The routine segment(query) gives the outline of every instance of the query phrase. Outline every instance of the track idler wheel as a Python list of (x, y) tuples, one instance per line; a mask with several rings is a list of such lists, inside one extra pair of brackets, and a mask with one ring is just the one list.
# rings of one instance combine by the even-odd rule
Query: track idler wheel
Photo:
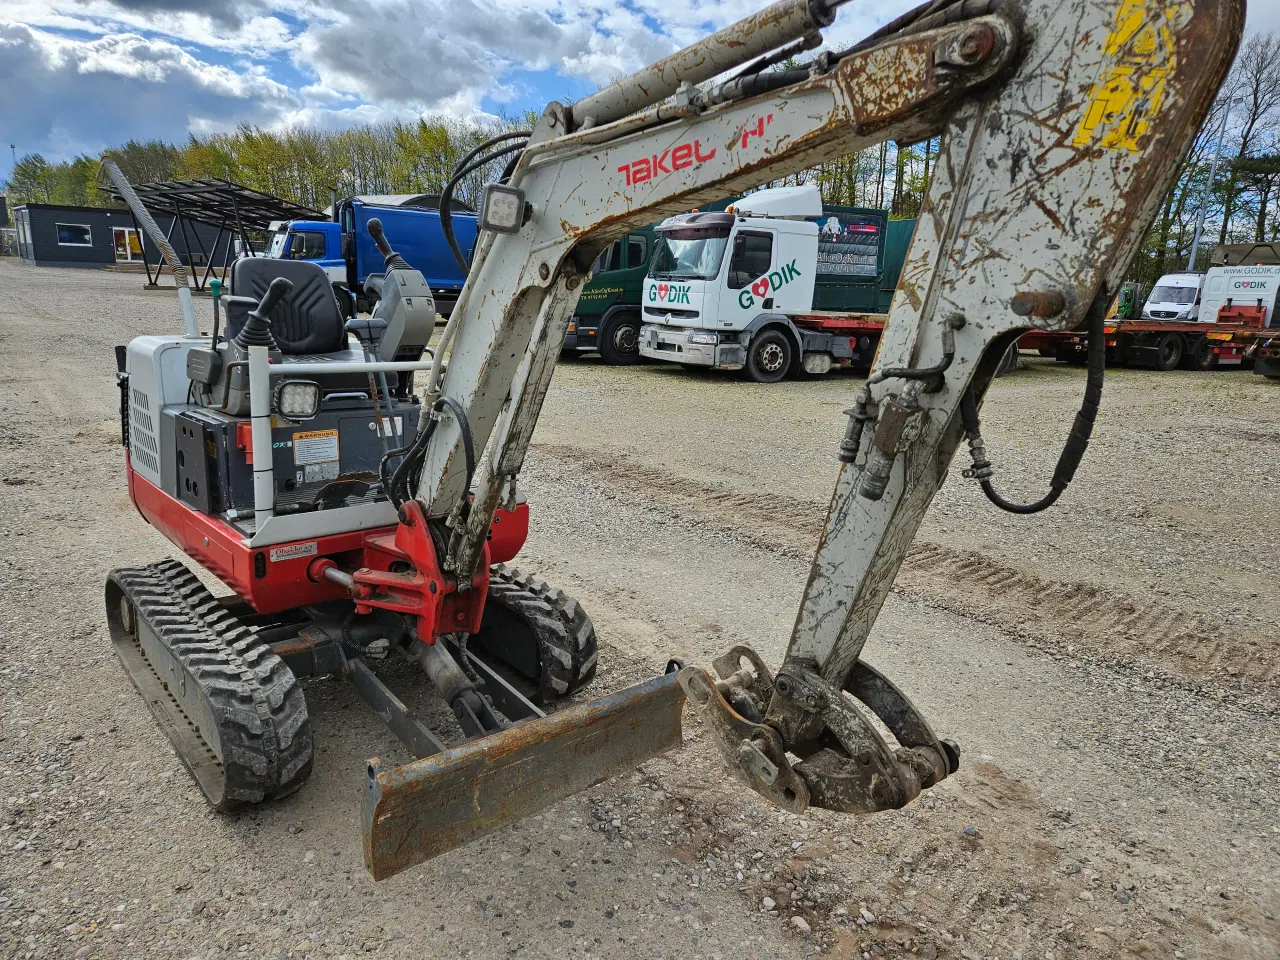
[(579, 603), (563, 591), (505, 564), (493, 564), (490, 569), (490, 584), (481, 631), (469, 640), (469, 647), (500, 661), (514, 673), (517, 681), (523, 680), (524, 692), (536, 703), (544, 706), (578, 691), (594, 680), (597, 662), (597, 640), (593, 624)]

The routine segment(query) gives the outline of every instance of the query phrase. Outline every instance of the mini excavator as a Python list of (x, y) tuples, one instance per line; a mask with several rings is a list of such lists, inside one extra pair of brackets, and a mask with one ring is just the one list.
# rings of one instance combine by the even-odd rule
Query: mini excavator
[[(860, 815), (902, 806), (958, 769), (959, 752), (861, 652), (907, 550), (962, 441), (972, 462), (965, 472), (998, 508), (1024, 513), (1045, 509), (1067, 488), (1086, 448), (1102, 390), (1105, 307), (1213, 102), (1241, 37), (1241, 0), (931, 0), (843, 50), (822, 46), (841, 0), (782, 0), (569, 106), (551, 102), (533, 128), (485, 141), (461, 161), (441, 200), (442, 225), (468, 280), (436, 343), (432, 290), (369, 223), (386, 263), (372, 316), (345, 321), (324, 273), (309, 263), (248, 257), (235, 262), (210, 335), (200, 333), (178, 259), (173, 257), (186, 334), (142, 336), (117, 350), (129, 495), (145, 519), (233, 593), (219, 598), (178, 560), (112, 571), (105, 587), (110, 634), (121, 661), (212, 806), (228, 812), (299, 791), (312, 769), (313, 736), (300, 678), (343, 676), (417, 759), (396, 767), (371, 758), (362, 787), (365, 862), (375, 878), (389, 877), (679, 745), (684, 707), (701, 714), (734, 777), (784, 810), (817, 806)], [(666, 674), (594, 700), (571, 699), (596, 673), (597, 636), (580, 604), (511, 565), (527, 534), (529, 509), (517, 483), (576, 300), (598, 254), (631, 229), (887, 140), (909, 145), (939, 135), (942, 143), (871, 374), (832, 433), (837, 481), (786, 655), (775, 673), (748, 647), (733, 647), (707, 669), (673, 660)], [(1046, 495), (1025, 505), (1004, 499), (981, 434), (980, 404), (1001, 357), (1022, 331), (1089, 328), (1089, 382)], [(416, 662), (457, 719), (452, 745), (418, 719), (376, 674), (391, 654)], [(483, 190), (478, 243), (468, 263), (450, 232), (449, 197), (461, 179), (503, 157), (506, 169)], [(163, 249), (168, 246), (113, 163), (103, 169)]]

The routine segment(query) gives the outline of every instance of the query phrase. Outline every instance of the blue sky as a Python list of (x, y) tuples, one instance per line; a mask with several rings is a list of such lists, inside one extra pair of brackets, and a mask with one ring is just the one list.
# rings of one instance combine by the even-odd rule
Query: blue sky
[[(439, 112), (465, 118), (520, 113), (550, 101), (574, 99), (765, 5), (764, 0), (329, 0), (0, 0), (0, 181), (9, 175), (14, 143), (18, 156), (35, 151), (54, 159), (96, 152), (131, 138), (181, 140), (188, 134), (230, 129), (243, 122), (271, 127), (307, 125), (338, 129), (356, 123)], [(912, 6), (914, 0), (853, 0), (826, 34), (832, 46), (855, 40)], [(1280, 29), (1280, 0), (1250, 0), (1248, 26), (1255, 30)]]

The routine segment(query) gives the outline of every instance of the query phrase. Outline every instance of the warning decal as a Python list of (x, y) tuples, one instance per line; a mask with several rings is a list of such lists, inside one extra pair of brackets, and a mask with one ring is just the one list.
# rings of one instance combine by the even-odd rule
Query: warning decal
[(1139, 151), (1139, 139), (1149, 128), (1151, 119), (1159, 112), (1166, 94), (1166, 84), (1176, 65), (1175, 33), (1192, 12), (1187, 3), (1166, 3), (1159, 0), (1121, 0), (1104, 48), (1104, 60), (1101, 72), (1091, 91), (1080, 126), (1073, 141), (1074, 146), (1098, 145), (1111, 150)]
[(293, 449), (295, 465), (314, 464), (339, 460), (339, 434), (337, 429), (298, 432), (293, 434)]

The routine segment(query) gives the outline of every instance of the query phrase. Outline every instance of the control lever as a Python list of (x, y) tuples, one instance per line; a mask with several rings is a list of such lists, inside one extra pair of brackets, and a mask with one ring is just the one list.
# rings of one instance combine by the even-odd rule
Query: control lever
[(386, 238), (380, 219), (371, 217), (367, 224), (367, 229), (374, 242), (379, 253), (383, 255), (386, 269), (389, 271), (393, 269), (411, 269), (408, 263), (397, 253), (392, 250)]
[[(376, 430), (385, 457), (390, 449), (387, 442), (388, 433), (394, 432), (396, 439), (400, 441), (400, 431), (396, 429), (394, 411), (391, 405), (390, 392), (385, 373), (368, 371), (369, 390), (375, 413)], [(387, 320), (377, 317), (353, 318), (346, 322), (345, 329), (348, 334), (354, 334), (362, 345), (365, 360), (372, 363), (376, 361), (375, 348), (387, 327)], [(385, 430), (382, 425), (382, 406), (384, 399), (387, 418)], [(382, 399), (379, 395), (378, 379), (382, 386)]]
[(278, 277), (273, 279), (266, 293), (259, 302), (257, 307), (249, 313), (249, 317), (256, 317), (270, 323), (268, 315), (277, 305), (291, 293), (294, 285), (288, 278)]
[(251, 346), (266, 346), (274, 349), (277, 346), (271, 332), (270, 312), (291, 293), (294, 286), (293, 282), (284, 277), (276, 277), (271, 283), (266, 293), (255, 308), (248, 313), (248, 318), (235, 338), (235, 343), (246, 349)]

